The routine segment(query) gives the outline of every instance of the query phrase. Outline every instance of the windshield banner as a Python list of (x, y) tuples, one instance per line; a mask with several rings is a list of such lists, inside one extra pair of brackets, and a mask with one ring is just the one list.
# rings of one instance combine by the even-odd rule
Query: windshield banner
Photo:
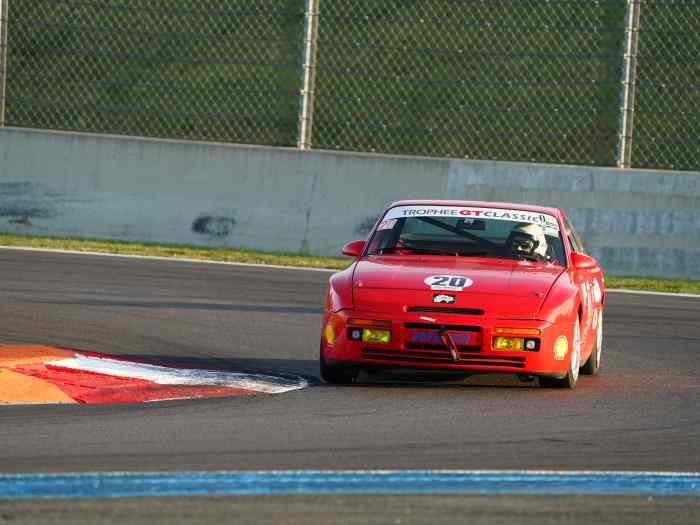
[(556, 218), (551, 215), (518, 210), (495, 208), (440, 206), (400, 206), (390, 209), (385, 216), (385, 220), (408, 218), (433, 217), (487, 219), (524, 222), (541, 225), (559, 231), (559, 226)]

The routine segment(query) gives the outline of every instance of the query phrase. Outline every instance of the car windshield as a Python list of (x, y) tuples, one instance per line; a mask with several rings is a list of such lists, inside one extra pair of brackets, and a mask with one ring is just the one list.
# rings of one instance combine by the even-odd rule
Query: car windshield
[(425, 254), (451, 256), (500, 258), (517, 259), (551, 263), (565, 266), (564, 248), (557, 219), (550, 215), (525, 211), (493, 208), (456, 207), (450, 206), (401, 206), (390, 209), (381, 220), (368, 244), (368, 255), (392, 255)]

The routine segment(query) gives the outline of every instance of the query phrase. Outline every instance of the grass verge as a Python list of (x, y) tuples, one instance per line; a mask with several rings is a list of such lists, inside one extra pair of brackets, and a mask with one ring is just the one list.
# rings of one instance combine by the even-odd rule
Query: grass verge
[(661, 292), (695, 294), (700, 295), (700, 281), (695, 280), (675, 279), (663, 279), (651, 277), (614, 277), (605, 275), (605, 287), (611, 289), (622, 289)]
[(199, 260), (303, 267), (314, 268), (342, 269), (348, 266), (350, 259), (346, 257), (327, 257), (282, 253), (272, 253), (239, 249), (197, 247), (188, 245), (143, 243), (90, 239), (41, 237), (0, 234), (0, 246), (28, 247), (77, 251), (165, 257), (195, 259)]
[[(194, 259), (201, 260), (304, 267), (313, 268), (343, 269), (348, 265), (350, 260), (344, 257), (328, 257), (281, 253), (273, 253), (223, 248), (207, 248), (173, 244), (155, 244), (71, 238), (53, 238), (0, 234), (0, 246), (30, 247), (79, 251)], [(648, 277), (620, 277), (606, 276), (606, 288), (679, 293), (700, 294), (700, 281), (677, 279), (664, 279)]]

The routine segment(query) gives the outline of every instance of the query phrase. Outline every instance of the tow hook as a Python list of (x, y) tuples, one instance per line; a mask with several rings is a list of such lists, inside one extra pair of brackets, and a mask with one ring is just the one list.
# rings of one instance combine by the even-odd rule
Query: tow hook
[(457, 346), (447, 330), (443, 327), (444, 328), (440, 328), (439, 333), (442, 339), (444, 344), (446, 345), (450, 352), (453, 362), (458, 362), (460, 359), (458, 350)]
[(535, 380), (536, 376), (529, 374), (517, 374), (518, 379), (522, 382), (525, 383), (531, 382)]

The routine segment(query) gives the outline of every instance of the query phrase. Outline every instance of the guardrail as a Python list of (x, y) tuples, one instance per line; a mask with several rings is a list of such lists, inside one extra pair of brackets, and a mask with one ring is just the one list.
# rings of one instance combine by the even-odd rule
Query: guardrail
[(338, 255), (346, 241), (366, 237), (385, 205), (398, 199), (433, 198), (533, 203), (563, 207), (582, 238), (588, 253), (596, 257), (609, 275), (700, 278), (700, 173), (479, 161), (300, 150), (291, 148), (233, 146), (207, 143), (5, 128), (0, 132), (0, 232), (28, 235), (76, 237), (253, 249), (278, 252)]

